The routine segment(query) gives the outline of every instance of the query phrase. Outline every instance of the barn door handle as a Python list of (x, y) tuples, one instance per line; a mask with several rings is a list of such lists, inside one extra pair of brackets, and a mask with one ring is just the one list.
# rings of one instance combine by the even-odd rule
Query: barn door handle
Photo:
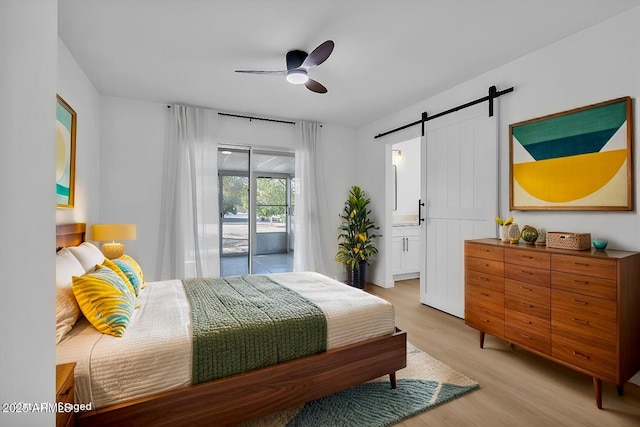
[(425, 206), (425, 203), (420, 200), (422, 199), (419, 199), (418, 202), (418, 225), (422, 225), (421, 224), (424, 220), (424, 218), (422, 216), (422, 207)]

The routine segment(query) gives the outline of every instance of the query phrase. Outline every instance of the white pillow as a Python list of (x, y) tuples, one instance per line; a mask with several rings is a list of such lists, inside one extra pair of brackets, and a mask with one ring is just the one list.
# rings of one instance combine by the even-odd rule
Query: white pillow
[[(103, 263), (105, 257), (97, 247), (91, 243), (87, 242), (84, 242), (78, 246), (70, 247), (68, 248), (81, 264), (84, 269), (83, 274), (86, 272), (91, 272), (95, 270), (95, 266)], [(76, 276), (81, 276), (81, 274)]]
[(72, 276), (80, 276), (84, 274), (84, 268), (71, 252), (67, 248), (59, 250), (56, 256), (56, 344), (59, 343), (66, 333), (70, 331), (79, 317), (80, 311), (79, 307), (72, 289)]

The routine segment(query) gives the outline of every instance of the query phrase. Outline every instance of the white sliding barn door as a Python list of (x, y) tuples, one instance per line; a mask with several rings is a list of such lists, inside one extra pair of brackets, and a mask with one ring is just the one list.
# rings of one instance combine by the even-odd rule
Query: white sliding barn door
[(425, 219), (423, 263), (420, 279), (420, 302), (459, 317), (464, 318), (464, 239), (495, 237), (495, 218), (497, 210), (498, 158), (496, 117), (488, 117), (488, 107), (485, 102), (475, 106), (427, 122), (423, 146), (421, 177), (423, 185), (422, 200), (426, 203), (422, 214)]

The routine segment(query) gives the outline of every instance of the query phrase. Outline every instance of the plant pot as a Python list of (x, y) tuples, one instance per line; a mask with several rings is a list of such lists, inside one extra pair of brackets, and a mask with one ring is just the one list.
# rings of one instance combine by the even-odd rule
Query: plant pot
[(509, 238), (508, 233), (509, 229), (509, 225), (504, 226), (503, 224), (503, 226), (499, 226), (499, 230), (500, 240), (503, 242), (509, 242)]
[(364, 289), (365, 287), (367, 276), (367, 263), (362, 261), (356, 269), (348, 268), (348, 284), (359, 289)]

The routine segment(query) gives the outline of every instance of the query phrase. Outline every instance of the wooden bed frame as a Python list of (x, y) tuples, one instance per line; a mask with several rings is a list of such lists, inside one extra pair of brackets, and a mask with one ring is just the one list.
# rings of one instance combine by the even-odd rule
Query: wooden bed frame
[[(77, 415), (76, 426), (93, 426), (187, 425), (191, 427), (199, 425), (231, 426), (324, 396), (388, 374), (393, 388), (396, 387), (395, 372), (406, 367), (406, 333), (398, 330), (394, 334), (367, 340), (314, 355), (209, 382), (165, 392)], [(78, 245), (85, 240), (85, 223), (57, 225), (56, 248)]]

